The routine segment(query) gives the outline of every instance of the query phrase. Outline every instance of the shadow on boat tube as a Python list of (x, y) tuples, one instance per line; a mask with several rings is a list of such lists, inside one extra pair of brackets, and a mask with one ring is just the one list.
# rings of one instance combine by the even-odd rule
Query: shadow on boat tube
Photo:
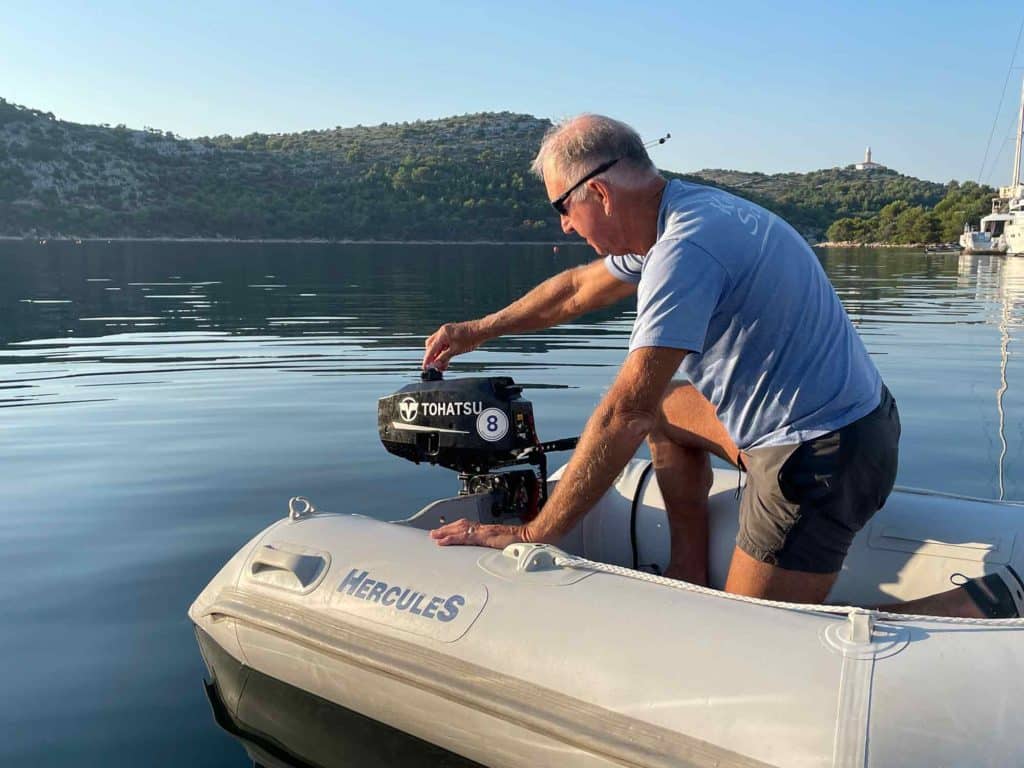
[(196, 629), (196, 635), (212, 681), (204, 683), (215, 721), (240, 743), (256, 768), (332, 768), (372, 766), (435, 766), (439, 768), (470, 768), (479, 764), (262, 674), (241, 664), (224, 651), (201, 630)]

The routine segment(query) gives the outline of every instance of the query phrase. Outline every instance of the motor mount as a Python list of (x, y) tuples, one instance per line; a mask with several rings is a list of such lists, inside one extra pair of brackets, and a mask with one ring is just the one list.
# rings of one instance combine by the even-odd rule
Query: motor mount
[[(546, 453), (575, 447), (578, 437), (541, 444), (537, 436), (531, 403), (520, 395), (524, 387), (506, 376), (475, 377), (447, 380), (436, 369), (426, 369), (418, 381), (378, 400), (378, 432), (383, 445), (390, 452), (416, 463), (427, 462), (458, 471), (461, 482), (460, 494), (489, 493), (493, 495), (495, 516), (511, 513), (526, 520), (535, 515), (546, 499), (547, 468)], [(509, 469), (533, 465), (536, 469)]]

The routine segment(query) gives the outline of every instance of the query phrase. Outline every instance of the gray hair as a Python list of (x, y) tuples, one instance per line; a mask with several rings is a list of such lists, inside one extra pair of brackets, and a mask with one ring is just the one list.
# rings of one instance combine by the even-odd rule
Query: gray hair
[[(632, 186), (638, 176), (644, 177), (657, 172), (638, 133), (627, 124), (602, 115), (583, 114), (560, 122), (546, 132), (537, 155), (531, 165), (532, 172), (543, 181), (544, 166), (550, 162), (560, 177), (570, 182), (583, 177), (601, 164), (619, 158), (619, 162), (607, 172), (626, 186)], [(572, 194), (575, 199), (580, 200), (586, 198), (587, 190), (585, 185)]]

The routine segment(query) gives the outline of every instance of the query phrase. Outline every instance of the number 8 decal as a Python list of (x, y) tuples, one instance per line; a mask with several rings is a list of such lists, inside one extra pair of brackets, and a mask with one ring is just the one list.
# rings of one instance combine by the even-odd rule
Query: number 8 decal
[(482, 411), (479, 415), (476, 421), (476, 429), (480, 437), (489, 442), (494, 442), (502, 439), (507, 434), (509, 426), (508, 418), (504, 412), (496, 408), (489, 408)]

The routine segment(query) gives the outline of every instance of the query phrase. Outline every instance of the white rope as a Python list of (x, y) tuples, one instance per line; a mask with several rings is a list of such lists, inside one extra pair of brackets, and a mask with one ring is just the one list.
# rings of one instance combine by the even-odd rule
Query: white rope
[(897, 613), (851, 606), (816, 605), (768, 600), (729, 593), (632, 569), (577, 557), (566, 556), (555, 558), (555, 564), (561, 567), (579, 568), (615, 575), (699, 594), (767, 607), (778, 608), (806, 613), (818, 613), (842, 615), (858, 612), (870, 612), (875, 618), (893, 621), (923, 621), (962, 625), (977, 625), (991, 628), (1004, 627), (1024, 627), (1024, 617), (1001, 619), (988, 619), (957, 617), (947, 617)]

